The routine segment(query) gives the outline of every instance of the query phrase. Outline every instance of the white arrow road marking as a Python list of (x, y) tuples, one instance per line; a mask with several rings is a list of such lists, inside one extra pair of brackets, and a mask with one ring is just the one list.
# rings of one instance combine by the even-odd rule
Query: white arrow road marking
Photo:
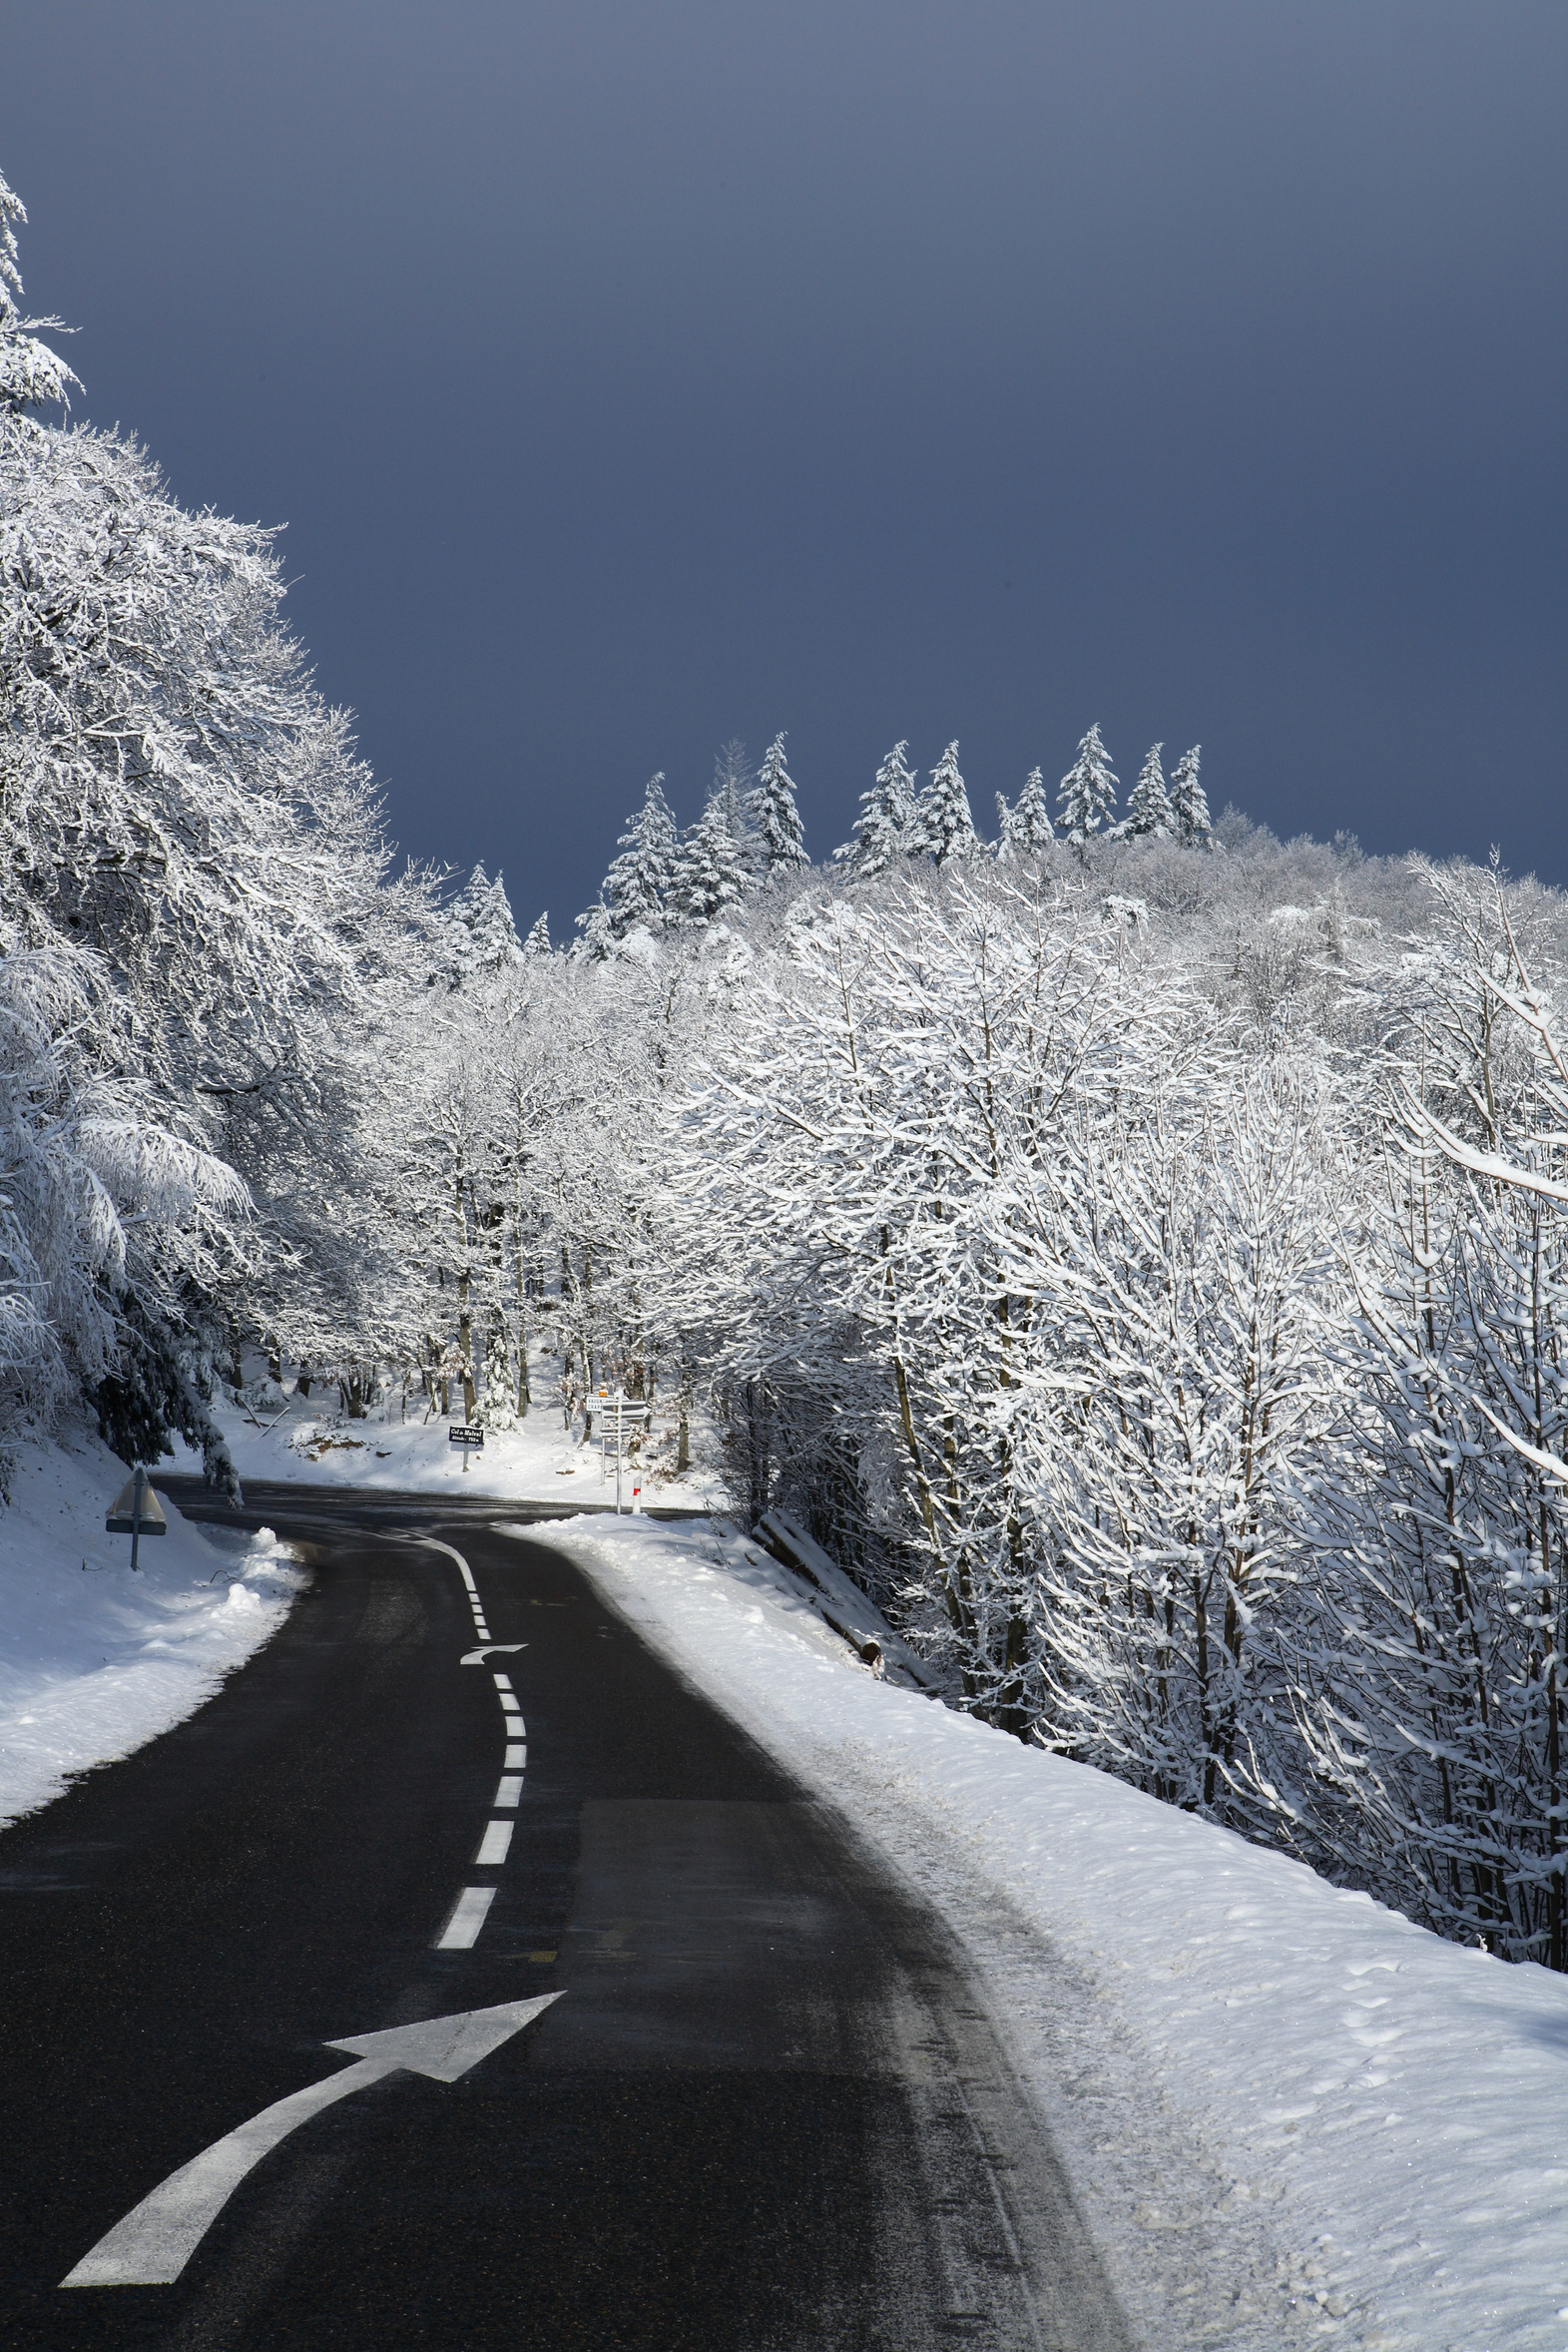
[(489, 1655), (516, 1652), (527, 1646), (527, 1642), (514, 1642), (505, 1644), (493, 1643), (470, 1651), (462, 1656), (460, 1663), (465, 1666), (483, 1664)]
[(326, 2044), (327, 2048), (358, 2057), (357, 2064), (277, 2101), (176, 2170), (109, 2231), (61, 2282), (61, 2287), (168, 2284), (177, 2279), (209, 2228), (246, 2175), (269, 2150), (314, 2113), (390, 2072), (405, 2068), (444, 2082), (455, 2081), (561, 1996), (551, 1994)]

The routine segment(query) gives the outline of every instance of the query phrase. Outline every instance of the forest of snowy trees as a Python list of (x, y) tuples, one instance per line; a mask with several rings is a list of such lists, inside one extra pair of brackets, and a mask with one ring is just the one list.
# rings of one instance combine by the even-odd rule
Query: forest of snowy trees
[(0, 191), (0, 1444), (85, 1401), (125, 1460), (153, 1460), (176, 1430), (233, 1478), (213, 1406), (260, 1349), (359, 1410), (391, 1389), (497, 1428), (544, 1410), (583, 1431), (603, 1382), (718, 1431), (737, 1510), (793, 1509), (990, 1721), (1292, 1853), (1454, 1937), (1565, 1969), (1563, 1753), (1568, 1275), (1568, 902), (1487, 868), (1376, 861), (1208, 814), (1196, 747), (1166, 769), (1154, 746), (1126, 797), (1095, 727), (1052, 792), (1037, 767), (980, 840), (953, 742), (919, 778), (900, 741), (867, 784), (848, 843), (812, 864), (781, 735), (756, 766), (727, 744), (703, 812), (683, 831), (656, 776), (568, 946), (515, 926), (502, 882), (478, 871), (456, 895), (394, 862), (344, 718), (322, 705), (280, 620), (281, 576), (266, 533), (181, 509), (135, 442), (69, 422), (71, 375), (21, 310), (11, 191)]

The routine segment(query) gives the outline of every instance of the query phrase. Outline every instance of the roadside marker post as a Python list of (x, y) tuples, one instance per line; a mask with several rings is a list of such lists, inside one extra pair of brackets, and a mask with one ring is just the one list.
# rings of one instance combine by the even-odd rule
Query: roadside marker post
[[(619, 1385), (613, 1396), (603, 1388), (598, 1393), (601, 1405), (600, 1428), (601, 1484), (607, 1483), (607, 1460), (613, 1449), (616, 1470), (616, 1514), (623, 1512), (623, 1472), (627, 1458), (627, 1449), (633, 1434), (626, 1420), (626, 1398), (624, 1388)], [(614, 1415), (613, 1424), (610, 1417), (611, 1407)]]
[(132, 1540), (131, 1568), (135, 1573), (139, 1568), (139, 1542), (143, 1535), (163, 1535), (167, 1533), (167, 1521), (161, 1505), (153, 1491), (144, 1469), (137, 1467), (131, 1479), (123, 1489), (106, 1516), (106, 1532), (130, 1533)]
[(469, 1448), (482, 1453), (484, 1442), (483, 1428), (460, 1426), (449, 1427), (449, 1444), (463, 1448), (463, 1472), (467, 1472), (469, 1469)]

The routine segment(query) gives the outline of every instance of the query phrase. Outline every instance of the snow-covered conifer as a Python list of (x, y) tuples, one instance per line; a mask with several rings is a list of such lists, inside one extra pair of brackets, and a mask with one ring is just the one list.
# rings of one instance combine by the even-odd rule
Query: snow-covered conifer
[(480, 975), (489, 976), (521, 960), (523, 951), (500, 874), (491, 882), (481, 860), (448, 910), (444, 939), (450, 985), (460, 985)]
[(1015, 803), (1010, 808), (1001, 794), (996, 795), (1000, 829), (997, 857), (1003, 863), (1035, 857), (1055, 839), (1054, 828), (1047, 804), (1042, 770), (1038, 767), (1029, 773)]
[(857, 880), (868, 880), (887, 871), (911, 850), (915, 799), (915, 778), (906, 763), (907, 741), (899, 741), (888, 754), (877, 771), (873, 787), (859, 798), (860, 813), (853, 826), (853, 839), (834, 852), (832, 861)]
[(1212, 823), (1205, 793), (1200, 782), (1200, 746), (1195, 745), (1182, 755), (1173, 773), (1170, 788), (1170, 803), (1176, 838), (1183, 846), (1204, 849), (1211, 847)]
[(523, 942), (522, 952), (525, 958), (549, 957), (552, 952), (547, 909), (537, 918)]
[(1112, 770), (1096, 723), (1080, 742), (1074, 764), (1061, 781), (1058, 794), (1061, 829), (1082, 860), (1086, 860), (1089, 840), (1103, 829), (1110, 811), (1115, 808), (1118, 780)]
[(1151, 747), (1129, 799), (1126, 817), (1120, 829), (1124, 838), (1163, 837), (1173, 832), (1175, 824), (1173, 809), (1168, 795), (1161, 760), (1162, 745), (1158, 743)]
[(936, 866), (973, 859), (980, 848), (962, 776), (957, 767), (957, 740), (949, 744), (931, 775), (931, 782), (916, 804), (911, 837), (915, 847), (931, 857)]
[(682, 926), (701, 927), (744, 903), (750, 879), (742, 847), (731, 833), (723, 800), (717, 796), (709, 802), (702, 818), (682, 836), (674, 861), (666, 904), (668, 916)]
[(804, 847), (803, 827), (796, 808), (793, 784), (785, 768), (783, 732), (774, 738), (745, 804), (755, 839), (755, 863), (761, 878), (780, 870), (790, 872), (808, 868), (810, 863)]
[(658, 925), (671, 884), (678, 841), (677, 828), (663, 791), (664, 775), (660, 771), (648, 783), (643, 807), (631, 817), (619, 841), (621, 854), (613, 861), (602, 883), (599, 900), (577, 917), (577, 927), (583, 932), (582, 951), (600, 957), (635, 925)]
[(17, 297), (23, 293), (14, 226), (27, 221), (25, 207), (0, 175), (0, 412), (19, 418), (30, 405), (67, 405), (70, 387), (80, 388), (79, 379), (58, 355), (37, 338), (36, 329), (59, 330), (63, 322), (55, 317), (23, 317)]

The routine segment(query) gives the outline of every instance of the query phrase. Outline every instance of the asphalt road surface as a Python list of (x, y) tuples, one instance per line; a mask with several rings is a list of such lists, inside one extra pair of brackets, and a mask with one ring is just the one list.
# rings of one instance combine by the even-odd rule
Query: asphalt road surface
[[(7, 2346), (388, 2351), (400, 2345), (523, 2352), (798, 2352), (817, 2347), (903, 2352), (972, 2343), (996, 2352), (1108, 2352), (1131, 2342), (1058, 2166), (943, 1931), (873, 1866), (844, 1823), (794, 1785), (652, 1653), (558, 1552), (493, 1530), (528, 1509), (278, 1486), (251, 1490), (247, 1518), (310, 1540), (314, 1582), (283, 1628), (198, 1715), (0, 1837), (0, 2321)], [(561, 1997), (442, 2074), (325, 2046), (550, 1995)], [(260, 2150), (249, 2120), (357, 2064), (353, 2086)], [(147, 2215), (182, 2199), (194, 2250), (166, 2283), (141, 2283), (161, 2242)], [(61, 2285), (96, 2249), (129, 2283)], [(174, 2172), (196, 2180), (109, 2237)], [(234, 2176), (206, 2224), (193, 2212), (227, 2165)], [(197, 1515), (229, 1515), (169, 1480)]]

